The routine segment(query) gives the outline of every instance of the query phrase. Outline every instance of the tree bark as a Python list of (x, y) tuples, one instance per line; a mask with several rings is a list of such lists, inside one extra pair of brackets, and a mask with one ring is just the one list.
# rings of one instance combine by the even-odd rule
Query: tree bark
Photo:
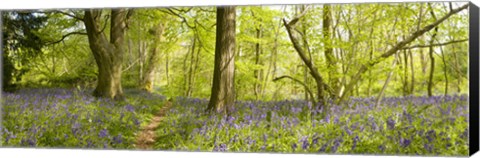
[(444, 95), (446, 96), (448, 93), (449, 79), (448, 81), (447, 67), (445, 57), (445, 55), (442, 47), (440, 47), (441, 55), (444, 69), (445, 85)]
[[(428, 84), (428, 96), (432, 96), (433, 94), (432, 90), (433, 88), (433, 79), (435, 68), (435, 62), (433, 46), (434, 41), (438, 31), (438, 27), (435, 27), (434, 30), (434, 32), (431, 37), (429, 50), (430, 66), (430, 70)], [(433, 9), (430, 4), (429, 6), (430, 8), (430, 13), (433, 19), (435, 20), (437, 19), (435, 13), (434, 14)]]
[(410, 59), (411, 76), (411, 85), (409, 94), (412, 95), (414, 94), (415, 82), (414, 62), (413, 54), (411, 50), (408, 51)]
[(122, 65), (124, 53), (124, 37), (126, 29), (126, 26), (128, 19), (127, 15), (128, 9), (111, 9), (110, 30), (110, 41), (108, 41), (100, 22), (101, 11), (97, 10), (85, 10), (84, 22), (86, 29), (90, 48), (93, 54), (98, 67), (98, 79), (97, 86), (93, 93), (94, 96), (99, 97), (104, 97), (116, 99), (123, 99), (123, 92), (121, 84)]
[[(261, 91), (262, 86), (260, 83), (262, 79), (261, 79), (262, 74), (261, 70), (255, 69), (254, 72), (254, 76), (256, 80), (255, 79), (254, 86), (254, 93), (257, 101), (259, 99)], [(262, 66), (260, 57), (261, 55), (261, 49), (260, 42), (258, 41), (257, 42), (255, 45), (255, 65), (258, 66)], [(260, 27), (256, 29), (256, 36), (257, 40), (261, 40), (261, 27)]]
[(408, 61), (407, 50), (403, 50), (404, 62), (404, 96), (406, 96), (408, 94), (409, 90), (409, 86), (408, 79), (409, 81), (408, 70)]
[(162, 35), (164, 31), (165, 26), (162, 24), (157, 24), (159, 25), (155, 28), (154, 35), (154, 40), (152, 46), (151, 51), (143, 78), (142, 83), (142, 89), (148, 92), (152, 92), (154, 87), (154, 83), (153, 81), (155, 77), (155, 73), (159, 59), (159, 46), (160, 42), (162, 39)]
[[(392, 75), (394, 71), (393, 69), (392, 71), (390, 71), (384, 84), (382, 88), (382, 89), (377, 97), (375, 106), (377, 107), (381, 102), (384, 92), (388, 85), (390, 81)], [(395, 67), (397, 60), (396, 58), (400, 55), (396, 55), (394, 60), (392, 64), (392, 68), (396, 68)]]
[(235, 64), (234, 66), (235, 49), (236, 41), (235, 37), (236, 25), (235, 27), (236, 10), (234, 6), (227, 6), (223, 7), (217, 7), (216, 43), (215, 48), (215, 56), (214, 71), (212, 89), (211, 97), (206, 111), (215, 111), (218, 113), (222, 112), (229, 115), (234, 105), (235, 97), (234, 80)]
[[(193, 83), (193, 72), (195, 61), (195, 52), (196, 42), (196, 38), (194, 35), (193, 40), (193, 44), (191, 52), (190, 61), (188, 76), (188, 82), (186, 96), (189, 97), (192, 95)], [(198, 49), (200, 49), (199, 47)]]
[(332, 34), (331, 28), (332, 18), (330, 9), (330, 5), (326, 4), (323, 7), (323, 28), (324, 45), (325, 49), (324, 53), (326, 58), (328, 74), (329, 84), (332, 89), (335, 90), (338, 88), (338, 80), (336, 76), (336, 60), (334, 54), (333, 55), (332, 40), (331, 36)]
[(457, 54), (455, 51), (455, 45), (452, 45), (452, 49), (453, 55), (455, 59), (454, 62), (455, 60), (455, 66), (454, 64), (457, 75), (458, 73), (457, 82), (457, 93), (460, 93), (461, 91), (461, 87), (462, 73), (461, 73), (459, 64)]

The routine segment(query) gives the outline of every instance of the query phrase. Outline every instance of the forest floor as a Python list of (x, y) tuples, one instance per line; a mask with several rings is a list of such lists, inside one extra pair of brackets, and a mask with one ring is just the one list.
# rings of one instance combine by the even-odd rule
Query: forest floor
[(303, 100), (257, 101), (237, 101), (231, 116), (205, 114), (204, 109), (208, 104), (208, 99), (180, 97), (169, 99), (162, 95), (135, 90), (124, 90), (128, 100), (124, 102), (116, 102), (91, 96), (91, 91), (81, 92), (70, 89), (55, 88), (45, 89), (23, 89), (13, 93), (2, 93), (2, 126), (0, 133), (2, 146), (11, 147), (33, 147), (117, 149), (234, 152), (263, 152), (304, 153), (371, 154), (403, 154), (463, 156), (468, 155), (468, 130), (469, 124), (468, 95), (388, 97), (384, 98), (380, 106), (374, 106), (375, 98), (352, 98), (341, 105), (332, 105), (325, 117), (318, 115), (320, 109)]
[(152, 118), (150, 123), (140, 129), (142, 130), (137, 135), (135, 146), (137, 149), (148, 150), (152, 149), (154, 144), (157, 137), (155, 133), (155, 130), (157, 130), (165, 115), (167, 111), (168, 110), (172, 107), (172, 103), (170, 101), (166, 101), (165, 106), (160, 109)]

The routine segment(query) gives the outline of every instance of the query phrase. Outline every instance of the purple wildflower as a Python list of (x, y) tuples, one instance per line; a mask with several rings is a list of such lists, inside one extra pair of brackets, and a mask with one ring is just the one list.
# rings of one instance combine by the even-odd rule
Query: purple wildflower
[(108, 131), (106, 129), (102, 129), (99, 134), (99, 137), (102, 138), (109, 136), (108, 135)]
[(394, 129), (395, 125), (395, 120), (393, 120), (390, 116), (387, 121), (387, 125), (389, 129)]
[(292, 145), (292, 150), (295, 151), (297, 147), (297, 145), (298, 144), (294, 143)]

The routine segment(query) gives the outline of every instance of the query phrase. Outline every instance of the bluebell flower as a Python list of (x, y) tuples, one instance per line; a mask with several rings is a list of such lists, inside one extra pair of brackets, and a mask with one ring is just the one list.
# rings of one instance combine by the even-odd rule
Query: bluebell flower
[(395, 120), (393, 120), (390, 116), (387, 120), (387, 125), (389, 129), (394, 129), (395, 127)]
[(100, 139), (101, 138), (108, 137), (108, 131), (106, 129), (102, 129), (99, 134)]
[(410, 145), (411, 144), (411, 140), (403, 138), (401, 138), (400, 141), (400, 143), (402, 147), (406, 147)]
[(435, 130), (430, 130), (426, 133), (426, 137), (429, 142), (432, 142), (436, 136), (436, 134)]
[(302, 137), (303, 138), (299, 141), (302, 143), (302, 149), (305, 150), (310, 146), (308, 145), (310, 145), (308, 141), (308, 137), (306, 136)]
[(352, 135), (353, 133), (348, 127), (347, 125), (345, 128), (345, 132), (346, 131), (348, 135)]
[(294, 143), (292, 145), (292, 150), (295, 151), (297, 147), (297, 145), (298, 144)]
[(310, 144), (314, 145), (319, 143), (318, 142), (319, 137), (315, 137), (312, 139), (312, 143)]
[(321, 146), (321, 147), (318, 152), (325, 152), (327, 147), (329, 146), (327, 145), (331, 142), (329, 140), (328, 142)]
[(340, 145), (341, 144), (339, 139), (335, 139), (334, 144), (331, 148), (332, 152), (334, 152), (335, 153)]
[(113, 138), (113, 141), (117, 144), (121, 144), (123, 140), (123, 136), (120, 134), (119, 134)]
[(267, 134), (263, 134), (263, 138), (265, 143), (266, 143), (268, 137)]
[(382, 151), (380, 152), (384, 152), (386, 148), (385, 145), (380, 145), (379, 144), (378, 149)]
[(334, 124), (338, 124), (339, 123), (339, 119), (337, 115), (334, 119)]
[(227, 151), (227, 145), (222, 143), (221, 145), (220, 143), (219, 151), (223, 151), (221, 152)]

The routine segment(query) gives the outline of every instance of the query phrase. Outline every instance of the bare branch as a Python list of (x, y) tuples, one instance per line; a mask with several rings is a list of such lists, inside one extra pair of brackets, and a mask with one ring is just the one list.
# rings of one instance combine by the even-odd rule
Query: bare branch
[(71, 14), (66, 12), (60, 11), (56, 10), (58, 11), (37, 11), (37, 13), (41, 13), (45, 14), (50, 13), (58, 14), (62, 14), (75, 19), (78, 20), (83, 21), (84, 19), (73, 14)]
[(172, 7), (170, 8), (166, 8), (170, 10), (171, 9), (175, 10), (179, 12), (186, 13), (190, 12), (193, 8), (194, 7), (189, 7), (189, 8), (185, 10)]
[(83, 21), (84, 19), (73, 14), (67, 13), (68, 12), (56, 11), (52, 11), (55, 13), (59, 13), (73, 18), (78, 20)]
[(300, 84), (305, 87), (305, 88), (307, 92), (310, 96), (310, 97), (314, 103), (317, 103), (313, 94), (309, 87), (304, 83), (301, 81), (290, 76), (284, 75), (285, 76), (281, 76), (273, 79), (272, 81), (275, 82), (280, 80), (286, 78), (290, 79)]
[(216, 11), (214, 10), (210, 10), (204, 9), (201, 7), (197, 8), (201, 11), (205, 12), (216, 13)]
[(305, 8), (302, 13), (301, 13), (292, 19), (287, 25), (289, 25), (291, 27), (297, 23), (301, 17), (303, 17), (307, 12), (310, 8), (308, 5), (306, 8), (305, 6)]
[(407, 49), (422, 48), (430, 47), (430, 46), (434, 47), (439, 46), (443, 46), (451, 44), (464, 42), (468, 41), (468, 39), (465, 39), (461, 40), (456, 40), (443, 43), (438, 43), (430, 45), (414, 45), (409, 47), (405, 47), (401, 49)]
[(188, 27), (193, 29), (195, 27), (190, 25), (189, 24), (186, 18), (182, 16), (178, 13), (174, 12), (171, 8), (165, 8), (170, 12), (166, 12), (164, 13), (168, 13), (170, 14), (178, 17), (182, 19), (182, 22), (186, 24), (187, 26)]
[(124, 69), (121, 71), (124, 72), (128, 70), (132, 67), (138, 62), (139, 62), (140, 59), (135, 60), (134, 62), (131, 62), (133, 63), (129, 65)]
[(72, 32), (68, 33), (62, 36), (63, 37), (59, 40), (48, 43), (45, 45), (51, 45), (56, 44), (63, 41), (63, 40), (69, 36), (74, 35), (87, 35), (87, 33), (83, 32)]

